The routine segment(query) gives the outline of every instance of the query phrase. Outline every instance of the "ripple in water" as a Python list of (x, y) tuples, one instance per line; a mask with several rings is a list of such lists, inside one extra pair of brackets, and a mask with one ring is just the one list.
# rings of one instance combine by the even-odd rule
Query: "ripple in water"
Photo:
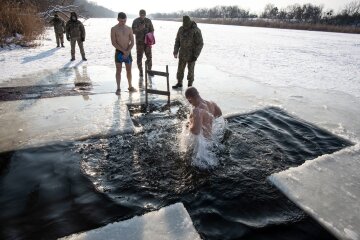
[[(281, 109), (270, 108), (229, 118), (224, 131), (211, 145), (210, 152), (199, 156), (203, 159), (197, 163), (196, 145), (183, 140), (190, 140), (183, 129), (188, 110), (183, 105), (176, 105), (176, 111), (153, 111), (149, 114), (134, 106), (129, 108), (137, 129), (136, 134), (127, 134), (98, 139), (91, 139), (68, 146), (60, 146), (27, 150), (17, 153), (2, 154), (6, 164), (0, 165), (0, 215), (1, 235), (11, 239), (26, 239), (30, 237), (52, 239), (142, 214), (180, 201), (184, 203), (200, 235), (206, 239), (335, 239), (318, 224), (306, 215), (266, 180), (269, 175), (301, 164), (306, 160), (337, 151), (351, 144), (347, 141), (289, 115)], [(21, 183), (21, 177), (26, 172), (26, 182), (32, 184), (16, 184), (16, 194), (12, 183), (16, 180)], [(87, 219), (85, 212), (91, 213), (91, 221), (72, 221), (70, 219)], [(42, 198), (51, 192), (52, 199)], [(47, 183), (51, 180), (56, 188), (52, 188)], [(40, 155), (42, 160), (37, 161)], [(71, 226), (66, 221), (71, 221)]]

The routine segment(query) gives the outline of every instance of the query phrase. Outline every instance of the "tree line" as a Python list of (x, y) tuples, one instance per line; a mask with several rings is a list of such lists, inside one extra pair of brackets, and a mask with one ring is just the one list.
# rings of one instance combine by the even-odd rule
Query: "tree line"
[(96, 5), (95, 3), (84, 0), (0, 0), (0, 47), (12, 43), (25, 46), (29, 46), (33, 45), (33, 40), (37, 39), (45, 31), (45, 27), (51, 18), (52, 18), (56, 12), (63, 20), (67, 21), (72, 11), (77, 12), (79, 17), (83, 18), (96, 17), (112, 17), (116, 16), (116, 13), (104, 7)]
[(182, 11), (170, 13), (157, 13), (150, 15), (154, 18), (160, 19), (173, 18), (180, 18), (184, 15), (188, 15), (195, 18), (201, 18), (216, 19), (220, 18), (227, 19), (267, 19), (300, 23), (318, 23), (340, 25), (351, 25), (360, 26), (360, 0), (355, 0), (344, 6), (343, 10), (337, 13), (332, 9), (324, 11), (324, 5), (315, 5), (310, 3), (301, 5), (299, 4), (294, 4), (290, 5), (285, 8), (280, 8), (273, 4), (267, 4), (261, 14), (259, 15), (252, 13), (248, 10), (243, 9), (237, 6), (218, 6), (211, 8), (202, 8), (191, 11)]

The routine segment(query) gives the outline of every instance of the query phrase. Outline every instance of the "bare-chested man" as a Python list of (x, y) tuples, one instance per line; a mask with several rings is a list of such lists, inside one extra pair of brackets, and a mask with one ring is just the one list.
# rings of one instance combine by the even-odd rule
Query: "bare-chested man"
[(116, 94), (119, 95), (120, 93), (120, 84), (121, 78), (122, 64), (124, 61), (126, 69), (128, 82), (128, 88), (129, 92), (134, 92), (138, 91), (132, 86), (132, 76), (131, 69), (132, 61), (131, 50), (134, 45), (134, 41), (133, 32), (131, 28), (125, 25), (127, 18), (126, 14), (121, 11), (118, 15), (118, 24), (111, 28), (111, 40), (112, 44), (116, 49), (115, 53), (116, 75), (116, 79), (117, 87)]
[(222, 112), (218, 105), (214, 102), (205, 100), (200, 97), (199, 93), (195, 87), (189, 87), (185, 92), (185, 96), (191, 105), (195, 106), (194, 107), (190, 116), (190, 132), (195, 135), (202, 133), (205, 138), (210, 138), (212, 133), (212, 125), (214, 118), (218, 118), (218, 117), (222, 116)]

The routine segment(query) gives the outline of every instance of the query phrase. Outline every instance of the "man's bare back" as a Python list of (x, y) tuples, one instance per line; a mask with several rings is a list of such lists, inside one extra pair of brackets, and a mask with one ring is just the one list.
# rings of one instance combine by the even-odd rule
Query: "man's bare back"
[(204, 137), (209, 138), (211, 137), (213, 120), (217, 117), (221, 116), (221, 111), (217, 105), (214, 102), (208, 101), (201, 99), (199, 105), (194, 108), (190, 116), (190, 129), (193, 133), (197, 135), (201, 133), (202, 132), (204, 136)]

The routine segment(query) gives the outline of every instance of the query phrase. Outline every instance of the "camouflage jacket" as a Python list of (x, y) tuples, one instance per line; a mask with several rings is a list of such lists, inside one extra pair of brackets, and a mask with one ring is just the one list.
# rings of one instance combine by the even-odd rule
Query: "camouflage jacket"
[(85, 29), (83, 24), (78, 20), (74, 21), (70, 20), (66, 23), (66, 37), (69, 38), (81, 38), (85, 39)]
[[(154, 32), (153, 24), (152, 23), (150, 19), (146, 18), (143, 20), (139, 17), (133, 21), (132, 28), (134, 35), (135, 33), (136, 39), (136, 43), (144, 43), (145, 41), (145, 35), (149, 32)], [(139, 28), (142, 23), (145, 24), (145, 28), (142, 30), (139, 29)]]
[(59, 33), (58, 34), (66, 32), (65, 31), (65, 22), (61, 19), (58, 17), (54, 17), (50, 22), (52, 25), (53, 23), (55, 33)]
[(194, 57), (198, 58), (200, 54), (203, 47), (203, 40), (202, 36), (201, 31), (197, 26), (196, 22), (192, 22), (192, 26), (188, 29), (185, 29), (182, 25), (178, 30), (175, 42), (174, 49), (174, 54), (178, 54), (179, 52), (179, 58), (184, 60), (187, 61), (191, 61)]

